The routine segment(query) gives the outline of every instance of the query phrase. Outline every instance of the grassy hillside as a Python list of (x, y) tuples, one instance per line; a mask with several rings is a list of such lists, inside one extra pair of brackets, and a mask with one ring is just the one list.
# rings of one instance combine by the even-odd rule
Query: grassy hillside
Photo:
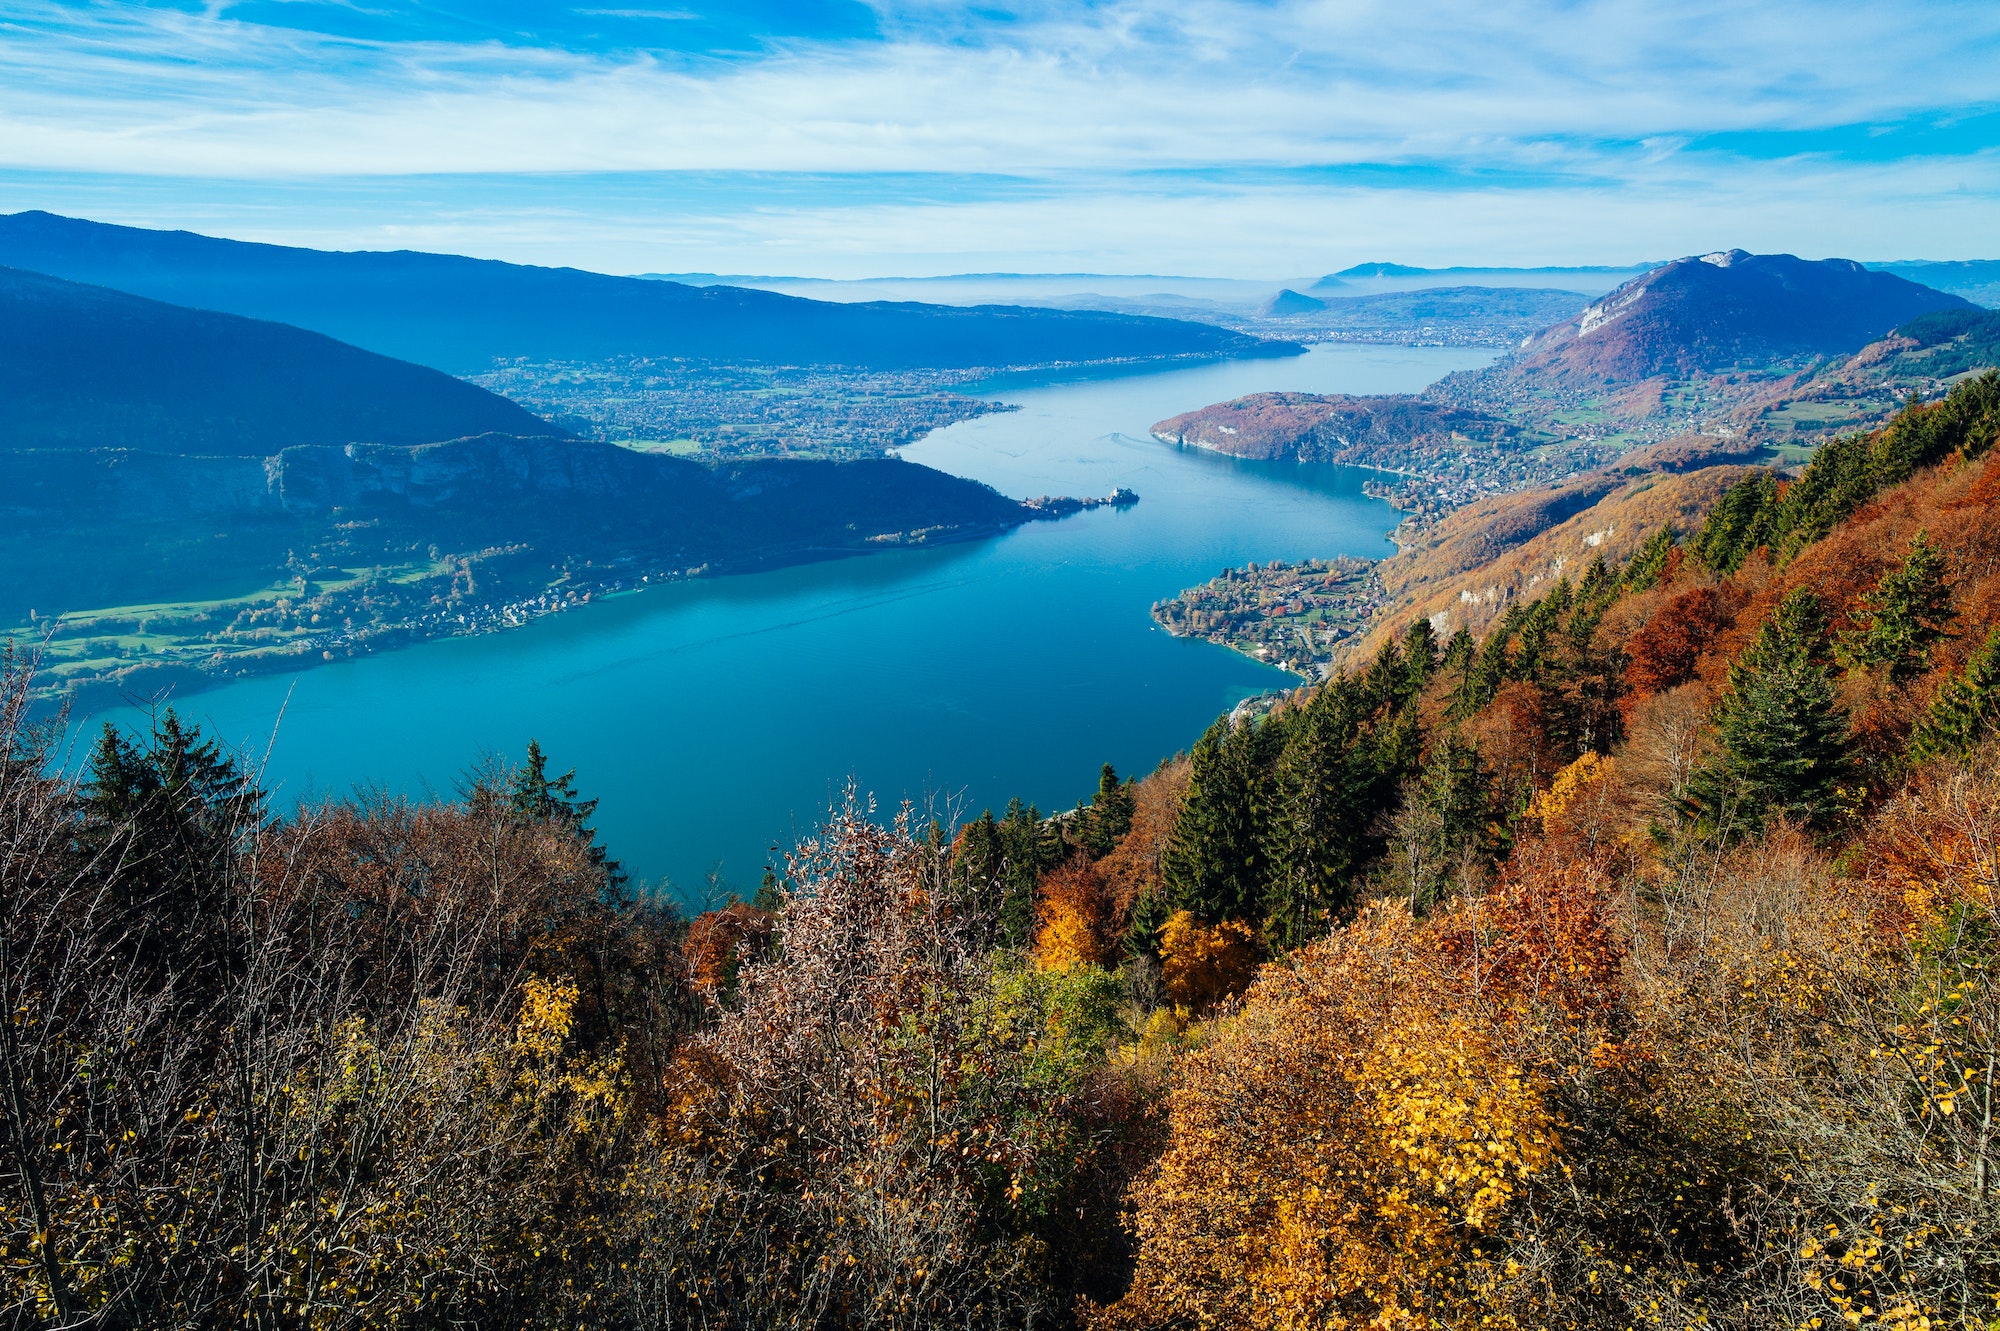
[(0, 217), (0, 263), (180, 304), (294, 324), (388, 355), (458, 374), (488, 372), (498, 360), (597, 361), (636, 356), (785, 365), (840, 365), (879, 370), (924, 367), (1006, 366), (1155, 357), (1299, 354), (1297, 344), (1262, 340), (1205, 324), (1095, 312), (994, 306), (952, 307), (900, 302), (830, 303), (742, 288), (706, 287), (415, 252), (324, 252), (109, 225), (33, 211)]
[(125, 449), (163, 453), (266, 457), (293, 446), (343, 445), (352, 442), (414, 444), (489, 432), (555, 435), (566, 433), (504, 398), (445, 375), (285, 325), (190, 309), (14, 269), (0, 269), (0, 449)]

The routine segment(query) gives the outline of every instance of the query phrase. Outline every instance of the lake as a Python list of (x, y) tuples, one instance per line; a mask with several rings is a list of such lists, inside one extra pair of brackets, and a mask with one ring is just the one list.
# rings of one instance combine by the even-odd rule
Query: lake
[(972, 390), (1022, 407), (945, 428), (903, 452), (911, 460), (986, 482), (1014, 497), (1137, 490), (1141, 503), (1027, 526), (995, 540), (653, 587), (488, 636), (447, 639), (291, 675), (254, 678), (183, 699), (180, 711), (260, 758), (280, 802), (364, 785), (415, 794), (446, 791), (483, 752), (518, 760), (531, 736), (600, 803), (595, 826), (632, 873), (699, 901), (710, 877), (749, 895), (775, 852), (809, 831), (850, 779), (888, 810), (905, 798), (972, 817), (1017, 795), (1052, 811), (1092, 793), (1103, 761), (1140, 774), (1193, 741), (1212, 719), (1246, 697), (1296, 681), (1220, 647), (1171, 637), (1151, 622), (1150, 604), (1249, 560), (1388, 554), (1394, 511), (1362, 495), (1360, 469), (1242, 461), (1157, 443), (1146, 432), (1155, 420), (1256, 390), (1405, 392), (1492, 358), (1479, 350), (1325, 345), (1302, 357), (1053, 382), (1003, 380)]

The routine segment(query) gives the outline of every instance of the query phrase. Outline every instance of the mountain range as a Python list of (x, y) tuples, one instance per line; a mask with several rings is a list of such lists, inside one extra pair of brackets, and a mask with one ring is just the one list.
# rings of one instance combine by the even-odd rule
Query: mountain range
[(1845, 260), (1812, 261), (1735, 250), (1685, 258), (1653, 268), (1572, 316), (1544, 327), (1491, 367), (1450, 376), (1419, 396), (1358, 397), (1293, 393), (1252, 394), (1156, 423), (1155, 437), (1242, 456), (1362, 464), (1405, 474), (1392, 494), (1423, 526), (1460, 504), (1513, 503), (1496, 497), (1612, 462), (1625, 474), (1621, 451), (1640, 444), (1652, 471), (1747, 460), (1765, 445), (1809, 446), (1834, 431), (1869, 427), (1894, 411), (1911, 391), (1927, 395), (1960, 376), (2000, 362), (2000, 315), (1943, 292)]
[(162, 453), (264, 457), (295, 446), (362, 442), (410, 445), (488, 433), (561, 436), (567, 433), (502, 397), (431, 368), (400, 361), (284, 324), (192, 309), (16, 269), (0, 268), (0, 449), (120, 448)]
[(379, 353), (456, 374), (478, 373), (505, 359), (596, 361), (622, 355), (749, 363), (842, 365), (869, 369), (997, 367), (1160, 358), (1294, 355), (1304, 348), (1200, 323), (1102, 312), (991, 305), (965, 307), (879, 301), (841, 304), (731, 286), (702, 286), (419, 252), (328, 252), (105, 224), (32, 211), (0, 216), (0, 264), (187, 306), (295, 325)]
[(500, 622), (662, 576), (819, 559), (895, 546), (969, 539), (1075, 510), (1078, 502), (1023, 504), (975, 482), (893, 458), (851, 462), (783, 458), (716, 466), (575, 437), (504, 397), (436, 370), (282, 323), (184, 306), (19, 269), (0, 267), (0, 570), (0, 618), (58, 627), (46, 676), (53, 687), (139, 688), (254, 670), (294, 668), (305, 660)]

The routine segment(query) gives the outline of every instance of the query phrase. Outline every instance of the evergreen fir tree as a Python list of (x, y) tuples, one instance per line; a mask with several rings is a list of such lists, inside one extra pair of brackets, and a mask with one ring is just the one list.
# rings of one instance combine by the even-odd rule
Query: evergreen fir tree
[(1533, 680), (1539, 677), (1550, 645), (1572, 600), (1571, 587), (1566, 579), (1561, 579), (1550, 592), (1532, 604), (1520, 620), (1517, 647), (1509, 661), (1506, 673), (1508, 678)]
[(1715, 713), (1721, 754), (1692, 778), (1689, 791), (1696, 810), (1712, 825), (1727, 831), (1749, 830), (1778, 813), (1811, 825), (1825, 826), (1843, 810), (1842, 784), (1851, 774), (1849, 722), (1825, 662), (1829, 643), (1824, 605), (1815, 592), (1803, 588), (1790, 593), (1761, 628), (1757, 639), (1729, 669), (1727, 689)]
[(1689, 542), (1689, 550), (1716, 574), (1733, 574), (1753, 551), (1771, 542), (1776, 534), (1778, 497), (1776, 477), (1767, 472), (1760, 472), (1734, 484), (1712, 508), (1703, 525)]
[(1947, 630), (1954, 619), (1946, 558), (1922, 530), (1911, 540), (1909, 553), (1901, 565), (1883, 576), (1861, 602), (1869, 626), (1849, 633), (1843, 644), (1848, 662), (1859, 669), (1882, 667), (1891, 681), (1901, 683), (1930, 668), (1930, 648), (1950, 635)]
[(999, 911), (1000, 941), (1007, 947), (1027, 948), (1034, 939), (1036, 890), (1042, 874), (1060, 862), (1065, 850), (1059, 830), (1043, 817), (1039, 809), (1016, 798), (1011, 801), (996, 830), (1000, 861), (998, 871), (1000, 886)]
[(156, 717), (143, 742), (132, 740), (107, 723), (92, 753), (83, 790), (77, 838), (91, 871), (111, 877), (120, 902), (131, 914), (136, 960), (144, 969), (181, 972), (199, 987), (217, 966), (229, 966), (236, 923), (230, 912), (232, 850), (265, 819), (264, 794), (217, 742), (208, 739), (169, 708)]
[(1101, 767), (1099, 787), (1083, 820), (1083, 847), (1092, 858), (1103, 858), (1130, 832), (1134, 811), (1134, 798), (1129, 784), (1120, 781), (1114, 768), (1109, 762)]
[(1402, 805), (1393, 826), (1391, 874), (1395, 891), (1406, 897), (1413, 910), (1423, 910), (1448, 896), (1454, 877), (1492, 850), (1487, 837), (1491, 802), (1490, 777), (1475, 744), (1452, 731), (1437, 739), (1416, 777), (1405, 783)]
[(1624, 658), (1618, 650), (1598, 650), (1596, 631), (1618, 590), (1607, 572), (1601, 580), (1587, 574), (1539, 669), (1536, 685), (1543, 713), (1558, 758), (1567, 764), (1588, 751), (1607, 752), (1623, 738), (1623, 718), (1617, 703), (1624, 689)]
[(1399, 693), (1399, 705), (1405, 705), (1419, 697), (1438, 665), (1438, 649), (1434, 630), (1428, 618), (1419, 618), (1411, 626), (1403, 642), (1402, 651), (1403, 680)]
[(1594, 611), (1599, 613), (1615, 599), (1620, 589), (1603, 556), (1600, 552), (1594, 556), (1575, 588), (1574, 607), (1579, 611)]
[(1384, 781), (1378, 753), (1365, 724), (1369, 712), (1359, 689), (1347, 677), (1335, 676), (1315, 695), (1289, 739), (1275, 769), (1277, 806), (1269, 834), (1270, 881), (1266, 892), (1264, 928), (1267, 939), (1277, 948), (1296, 948), (1324, 934), (1351, 904), (1360, 867), (1369, 856), (1371, 830), (1394, 783)]
[(1383, 645), (1361, 676), (1362, 687), (1372, 709), (1388, 708), (1392, 710), (1401, 706), (1404, 700), (1407, 675), (1400, 644), (1393, 639)]
[(1454, 700), (1451, 714), (1456, 719), (1462, 720), (1470, 717), (1492, 702), (1511, 673), (1509, 643), (1527, 613), (1525, 606), (1517, 600), (1488, 635)]
[(1986, 738), (2000, 732), (2000, 628), (1993, 629), (1982, 646), (1975, 651), (1962, 672), (1952, 677), (1941, 687), (1912, 738), (1908, 753), (1915, 762), (1942, 757), (1968, 759)]
[(565, 829), (586, 846), (591, 863), (604, 873), (607, 896), (615, 896), (629, 883), (620, 863), (612, 859), (588, 823), (600, 801), (580, 798), (576, 789), (574, 767), (554, 778), (548, 775), (546, 756), (536, 739), (529, 739), (525, 764), (514, 772), (508, 793), (509, 807), (516, 820), (522, 823), (548, 823)]
[(783, 907), (783, 896), (778, 876), (774, 869), (767, 865), (758, 890), (751, 903), (754, 909), (775, 915)]
[(1267, 870), (1265, 855), (1265, 822), (1269, 815), (1270, 783), (1264, 728), (1248, 722), (1233, 727), (1225, 717), (1210, 727), (1191, 753), (1191, 777), (1162, 866), (1170, 907), (1188, 910), (1207, 922), (1261, 918), (1260, 903)]
[(1675, 533), (1669, 524), (1657, 529), (1638, 549), (1627, 564), (1623, 577), (1624, 586), (1634, 592), (1646, 591), (1658, 584), (1667, 567), (1675, 542)]
[(1468, 628), (1460, 627), (1448, 641), (1440, 662), (1440, 670), (1448, 675), (1462, 676), (1469, 671), (1477, 655), (1477, 645)]
[(972, 918), (998, 921), (1002, 910), (1004, 857), (998, 825), (990, 808), (961, 830), (952, 858), (951, 877), (961, 908)]

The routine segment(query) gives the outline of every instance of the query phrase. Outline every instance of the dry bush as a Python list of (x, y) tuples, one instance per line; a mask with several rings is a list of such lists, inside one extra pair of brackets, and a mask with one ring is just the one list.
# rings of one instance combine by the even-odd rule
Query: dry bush
[(1136, 785), (1132, 829), (1119, 845), (1096, 863), (1097, 870), (1109, 887), (1111, 913), (1109, 928), (1121, 935), (1130, 921), (1132, 909), (1140, 899), (1163, 888), (1161, 865), (1191, 777), (1191, 763), (1184, 755), (1168, 762)]

